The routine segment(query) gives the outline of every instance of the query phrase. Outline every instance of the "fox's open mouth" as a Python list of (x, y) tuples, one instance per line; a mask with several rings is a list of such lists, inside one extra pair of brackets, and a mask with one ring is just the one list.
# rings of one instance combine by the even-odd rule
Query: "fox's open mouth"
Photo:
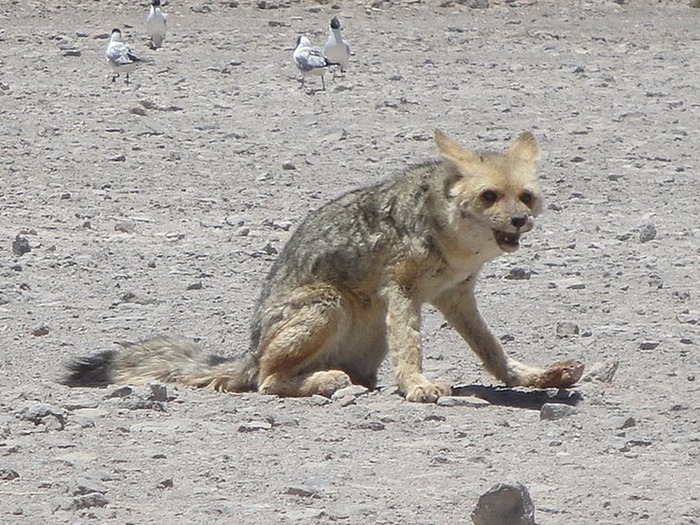
[(493, 231), (497, 244), (505, 251), (510, 251), (517, 250), (519, 247), (520, 233), (511, 233), (494, 229)]

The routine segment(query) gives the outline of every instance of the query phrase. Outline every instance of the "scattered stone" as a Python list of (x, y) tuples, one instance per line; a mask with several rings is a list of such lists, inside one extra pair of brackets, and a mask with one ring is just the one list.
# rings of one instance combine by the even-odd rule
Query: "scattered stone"
[(165, 489), (172, 488), (174, 485), (174, 481), (172, 477), (168, 477), (163, 479), (156, 484), (156, 488), (161, 489)]
[(16, 471), (12, 469), (6, 468), (0, 468), (0, 480), (7, 481), (18, 479), (21, 475)]
[(31, 247), (28, 240), (24, 237), (18, 234), (15, 238), (12, 243), (12, 250), (15, 255), (19, 257), (31, 251)]
[(203, 284), (201, 281), (197, 281), (188, 285), (186, 289), (189, 290), (200, 290), (203, 288)]
[(19, 413), (20, 417), (37, 425), (42, 424), (46, 425), (57, 422), (60, 430), (62, 430), (65, 426), (67, 416), (67, 412), (64, 410), (45, 403), (40, 403), (26, 408)]
[(572, 337), (579, 334), (580, 332), (579, 326), (575, 323), (567, 321), (558, 322), (556, 328), (556, 333), (557, 337), (562, 338)]
[(273, 426), (271, 422), (265, 421), (258, 420), (245, 423), (239, 426), (238, 431), (241, 432), (252, 432), (264, 430), (271, 430)]
[(163, 384), (151, 382), (147, 384), (151, 391), (151, 399), (155, 401), (165, 402), (174, 399), (174, 396), (169, 396), (167, 386)]
[(541, 407), (540, 414), (540, 420), (550, 420), (552, 421), (562, 419), (576, 413), (577, 409), (574, 407), (569, 405), (557, 403), (546, 403)]
[(74, 496), (86, 495), (96, 493), (105, 494), (108, 490), (107, 486), (101, 481), (88, 477), (83, 477), (78, 480), (75, 488), (73, 491)]
[(657, 348), (660, 344), (660, 341), (646, 340), (639, 344), (639, 348), (642, 350), (653, 350)]
[(75, 510), (82, 509), (86, 509), (96, 507), (102, 507), (106, 506), (109, 502), (105, 496), (98, 492), (93, 493), (81, 495), (73, 499), (70, 508)]
[(476, 506), (471, 515), (472, 520), (475, 525), (535, 525), (535, 509), (527, 488), (520, 483), (500, 483), (496, 485), (480, 497)]
[(130, 109), (130, 113), (135, 114), (141, 116), (147, 116), (147, 112), (144, 108), (139, 106), (135, 106)]
[(115, 156), (108, 159), (109, 161), (114, 162), (124, 162), (126, 161), (126, 157), (124, 154), (120, 154), (120, 155)]
[(127, 233), (133, 233), (136, 227), (136, 223), (129, 221), (119, 221), (114, 226), (114, 230), (118, 232)]
[(588, 371), (581, 381), (584, 382), (596, 381), (604, 383), (611, 383), (614, 376), (619, 366), (619, 358), (611, 358), (600, 362), (594, 363), (588, 366)]
[(315, 394), (309, 398), (312, 404), (319, 406), (323, 406), (328, 404), (332, 401), (328, 398), (317, 394)]
[(352, 385), (340, 389), (333, 393), (331, 397), (332, 401), (341, 401), (341, 402), (350, 398), (353, 400), (367, 393), (369, 391), (366, 387), (359, 385)]
[(650, 223), (642, 226), (639, 231), (639, 242), (644, 243), (648, 242), (654, 239), (657, 235), (657, 231), (654, 225)]
[(436, 403), (438, 406), (447, 407), (467, 407), (478, 408), (488, 406), (490, 406), (490, 403), (484, 399), (472, 396), (441, 396)]
[(318, 491), (311, 488), (307, 488), (298, 486), (291, 486), (286, 489), (285, 494), (301, 497), (308, 498), (319, 498), (321, 497)]
[(111, 392), (106, 398), (123, 398), (134, 394), (135, 390), (132, 386), (127, 385), (118, 388)]
[(630, 416), (622, 416), (618, 417), (611, 418), (611, 428), (617, 430), (622, 430), (636, 426), (637, 423), (635, 418)]
[(385, 424), (379, 421), (370, 420), (372, 421), (363, 421), (358, 423), (355, 427), (356, 429), (376, 431), (380, 431), (385, 430)]
[(290, 162), (283, 163), (282, 168), (282, 169), (288, 171), (292, 171), (297, 169), (296, 165)]
[(505, 276), (505, 279), (514, 280), (529, 280), (533, 271), (522, 268), (514, 268), (510, 270), (509, 274)]
[(39, 337), (44, 336), (49, 334), (50, 330), (48, 326), (44, 325), (39, 325), (41, 326), (35, 327), (32, 331), (32, 335), (36, 337)]

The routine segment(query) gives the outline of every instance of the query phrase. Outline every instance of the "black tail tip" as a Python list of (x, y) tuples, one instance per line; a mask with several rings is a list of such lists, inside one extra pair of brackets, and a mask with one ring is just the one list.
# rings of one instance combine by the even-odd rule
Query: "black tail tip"
[(68, 371), (67, 375), (61, 380), (62, 384), (73, 387), (103, 387), (112, 383), (112, 366), (117, 351), (110, 350), (102, 352), (92, 356), (78, 358), (74, 360), (67, 365)]

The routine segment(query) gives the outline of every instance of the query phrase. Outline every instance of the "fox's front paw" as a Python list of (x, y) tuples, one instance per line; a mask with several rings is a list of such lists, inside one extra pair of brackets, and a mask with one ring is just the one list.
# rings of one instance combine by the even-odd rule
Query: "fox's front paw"
[(584, 370), (584, 364), (576, 360), (565, 360), (551, 365), (541, 372), (535, 379), (531, 386), (538, 388), (567, 388), (572, 386), (580, 380)]
[(451, 395), (451, 388), (442, 383), (431, 383), (427, 382), (414, 385), (408, 388), (405, 396), (408, 401), (426, 403), (433, 403), (437, 401), (439, 397)]

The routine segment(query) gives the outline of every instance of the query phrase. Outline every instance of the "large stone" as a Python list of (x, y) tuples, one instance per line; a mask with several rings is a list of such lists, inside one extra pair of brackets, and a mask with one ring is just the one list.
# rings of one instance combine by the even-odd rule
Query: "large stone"
[(528, 489), (520, 483), (500, 483), (496, 485), (480, 497), (471, 517), (475, 525), (535, 525), (534, 505), (530, 497)]

